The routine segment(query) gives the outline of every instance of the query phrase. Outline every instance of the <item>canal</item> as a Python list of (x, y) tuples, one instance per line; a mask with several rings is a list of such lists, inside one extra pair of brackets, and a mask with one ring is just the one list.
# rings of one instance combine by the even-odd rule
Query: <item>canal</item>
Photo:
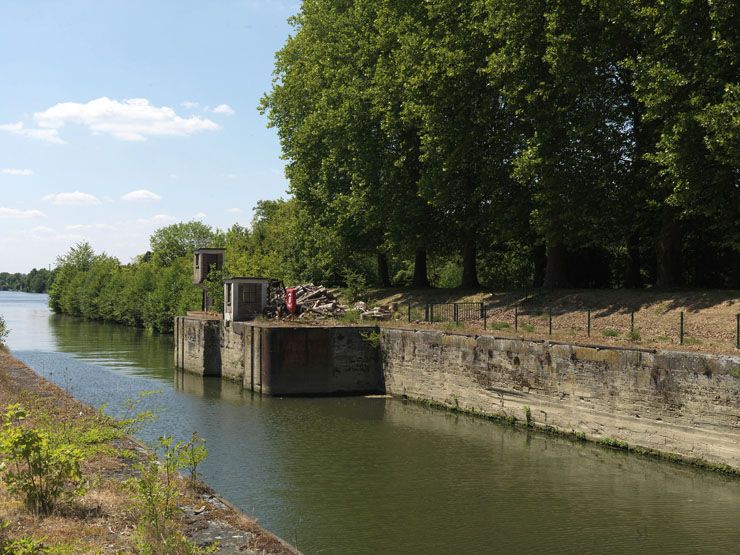
[(471, 417), (451, 414), (395, 400), (356, 398), (302, 399), (259, 398), (231, 383), (175, 372), (171, 337), (154, 335), (141, 330), (51, 315), (44, 295), (0, 292), (0, 310), (12, 331), (8, 341), (13, 354), (39, 373), (88, 403), (119, 416), (128, 401), (147, 391), (142, 408), (157, 410), (158, 417), (140, 435), (149, 442), (164, 434), (185, 439), (194, 430), (206, 438), (210, 454), (202, 470), (207, 482), (267, 528), (309, 554), (606, 553), (737, 553), (740, 542), (740, 480), (690, 468), (517, 430)]

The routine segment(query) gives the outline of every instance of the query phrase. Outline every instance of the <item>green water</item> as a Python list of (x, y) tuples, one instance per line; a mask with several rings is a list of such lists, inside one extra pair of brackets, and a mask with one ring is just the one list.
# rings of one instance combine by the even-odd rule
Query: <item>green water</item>
[(195, 430), (208, 439), (210, 455), (203, 469), (207, 482), (265, 526), (309, 554), (662, 553), (740, 553), (740, 480), (726, 478), (712, 473), (511, 429), (478, 419), (437, 411), (395, 400), (354, 398), (310, 399), (276, 399), (254, 396), (231, 383), (179, 373), (173, 369), (172, 339), (132, 329), (50, 315), (45, 296), (0, 292), (0, 310), (14, 330), (8, 341), (16, 356), (84, 401), (117, 413), (123, 402), (148, 389), (161, 392), (147, 399), (150, 407), (159, 411), (159, 418), (142, 434), (145, 440), (169, 433), (183, 438)]

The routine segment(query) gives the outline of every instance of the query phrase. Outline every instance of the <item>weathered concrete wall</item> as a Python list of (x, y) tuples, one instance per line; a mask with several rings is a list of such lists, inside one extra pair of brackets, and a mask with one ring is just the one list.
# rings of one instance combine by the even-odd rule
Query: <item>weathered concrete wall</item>
[(363, 338), (363, 334), (374, 331), (375, 327), (276, 327), (254, 323), (233, 323), (184, 317), (177, 317), (175, 325), (175, 362), (177, 367), (199, 375), (220, 376), (241, 383), (244, 388), (272, 395), (309, 395), (379, 393), (384, 392), (383, 375), (379, 367), (379, 354), (377, 346)]
[(418, 331), (402, 329), (382, 329), (381, 336), (382, 365), (387, 393), (441, 404), (462, 410), (525, 420), (525, 407), (529, 407), (533, 424), (581, 434), (593, 440), (613, 440), (690, 459), (699, 459), (740, 469), (740, 357), (664, 351), (654, 352), (635, 350), (573, 346), (521, 340), (456, 335), (437, 331)]

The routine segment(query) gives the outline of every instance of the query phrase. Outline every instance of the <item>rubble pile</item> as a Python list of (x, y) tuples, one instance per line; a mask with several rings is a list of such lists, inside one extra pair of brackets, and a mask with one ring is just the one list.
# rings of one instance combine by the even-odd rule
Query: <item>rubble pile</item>
[[(318, 320), (341, 318), (349, 312), (358, 312), (361, 320), (390, 320), (393, 314), (392, 307), (378, 307), (368, 308), (365, 302), (357, 302), (351, 307), (341, 303), (334, 294), (326, 287), (310, 283), (295, 286), (296, 301), (299, 307), (297, 318), (303, 320), (319, 319)], [(275, 295), (270, 297), (270, 303), (274, 306), (282, 306), (284, 310), (278, 311), (278, 317), (286, 317), (290, 316), (284, 308), (285, 300), (285, 291), (275, 291)]]

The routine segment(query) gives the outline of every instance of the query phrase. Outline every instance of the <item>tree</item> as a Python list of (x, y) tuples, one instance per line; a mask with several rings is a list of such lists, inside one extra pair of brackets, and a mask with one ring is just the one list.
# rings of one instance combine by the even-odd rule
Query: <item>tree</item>
[(198, 221), (192, 221), (170, 225), (156, 230), (150, 239), (152, 258), (157, 265), (168, 266), (180, 257), (192, 255), (193, 251), (197, 249), (218, 246), (219, 240), (211, 227)]

